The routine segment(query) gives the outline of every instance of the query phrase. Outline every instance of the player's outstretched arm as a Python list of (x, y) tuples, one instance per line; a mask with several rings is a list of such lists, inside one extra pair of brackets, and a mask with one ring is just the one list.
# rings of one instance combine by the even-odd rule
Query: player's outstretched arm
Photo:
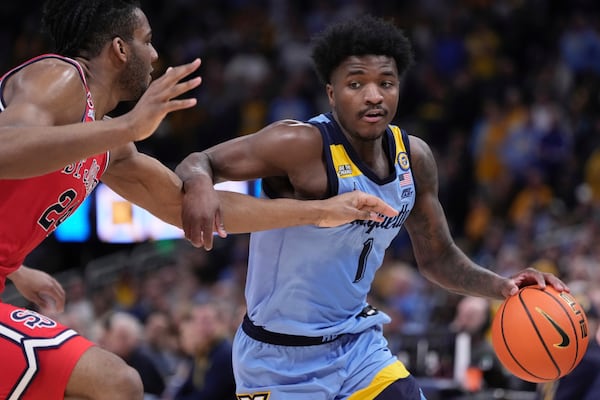
[[(351, 192), (323, 200), (263, 199), (232, 192), (215, 190), (210, 178), (196, 180), (196, 184), (187, 186), (185, 197), (182, 192), (182, 183), (176, 174), (157, 160), (138, 152), (132, 143), (113, 152), (114, 157), (102, 180), (116, 192), (128, 200), (144, 208), (168, 223), (183, 228), (186, 236), (195, 246), (211, 250), (213, 243), (213, 231), (224, 237), (228, 233), (242, 233), (301, 225), (314, 225), (322, 227), (332, 227), (356, 220), (382, 221), (385, 216), (392, 217), (399, 213), (377, 197), (358, 191)], [(182, 206), (187, 200), (187, 207)]]
[[(230, 233), (243, 233), (303, 225), (315, 225), (321, 227), (334, 227), (357, 220), (369, 220), (380, 222), (386, 217), (395, 217), (399, 212), (377, 197), (360, 191), (349, 192), (323, 200), (262, 199), (238, 193), (216, 190), (217, 195), (220, 201), (220, 219), (223, 229)], [(194, 219), (184, 217), (184, 230), (187, 238), (196, 246), (208, 246), (212, 246), (212, 232), (215, 226), (209, 222), (205, 223), (204, 227), (200, 224), (194, 224)]]
[(175, 169), (176, 174), (182, 179), (184, 192), (182, 218), (186, 237), (195, 245), (206, 245), (205, 239), (211, 240), (213, 230), (222, 225), (229, 233), (240, 233), (303, 225), (314, 225), (322, 227), (332, 227), (359, 219), (381, 221), (383, 216), (392, 217), (398, 213), (379, 198), (357, 191), (322, 200), (326, 195), (326, 179), (324, 170), (316, 173), (322, 193), (317, 191), (305, 197), (295, 198), (295, 193), (282, 194), (276, 199), (260, 199), (233, 193), (213, 191), (213, 184), (223, 180), (239, 181), (264, 177), (292, 175), (299, 165), (322, 165), (322, 140), (319, 130), (312, 125), (290, 120), (274, 123), (253, 134), (222, 143), (204, 151), (190, 154)]
[(328, 199), (320, 200), (270, 199), (261, 199), (230, 192), (218, 191), (221, 202), (221, 210), (224, 226), (229, 233), (238, 233), (256, 231), (301, 225), (315, 225), (321, 227), (334, 227), (357, 220), (370, 220), (380, 222), (386, 217), (395, 217), (399, 212), (377, 197), (360, 191), (348, 192)]

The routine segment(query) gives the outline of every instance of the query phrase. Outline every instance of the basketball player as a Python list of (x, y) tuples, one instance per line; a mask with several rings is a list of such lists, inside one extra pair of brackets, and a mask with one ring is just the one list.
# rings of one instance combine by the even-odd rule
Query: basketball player
[(521, 285), (549, 283), (559, 290), (565, 290), (564, 284), (555, 276), (527, 268), (511, 278), (500, 276), (472, 262), (453, 242), (438, 196), (438, 177), (434, 158), (428, 144), (391, 124), (398, 106), (402, 76), (412, 62), (410, 43), (397, 28), (381, 19), (365, 16), (332, 26), (316, 40), (312, 55), (317, 71), (324, 82), (331, 110), (306, 122), (287, 120), (276, 122), (253, 134), (222, 143), (203, 152), (190, 154), (175, 170), (183, 180), (186, 193), (184, 208), (192, 209), (204, 190), (207, 178), (241, 180), (263, 177), (264, 196), (272, 198), (321, 199), (357, 189), (375, 194), (399, 210), (399, 214), (382, 222), (355, 221), (339, 227), (325, 229), (307, 226), (252, 233), (246, 289), (247, 314), (235, 337), (233, 359), (238, 398), (246, 400), (325, 400), (342, 399), (415, 400), (424, 398), (416, 381), (390, 351), (382, 332), (382, 324), (391, 321), (388, 316), (367, 304), (366, 299), (377, 268), (381, 265), (385, 251), (403, 226), (408, 230), (420, 271), (429, 279), (450, 291), (477, 296), (501, 299), (516, 293)]
[[(24, 295), (34, 293), (39, 303), (45, 298), (60, 302), (60, 295), (53, 292), (45, 274), (32, 274), (21, 266), (27, 254), (69, 216), (101, 180), (122, 196), (148, 210), (165, 221), (181, 227), (181, 181), (173, 172), (154, 159), (137, 152), (134, 142), (149, 137), (167, 113), (195, 106), (196, 99), (177, 97), (200, 85), (200, 77), (190, 77), (200, 65), (200, 60), (172, 68), (151, 83), (152, 64), (158, 56), (151, 42), (152, 34), (147, 18), (135, 0), (50, 0), (45, 4), (43, 21), (56, 46), (56, 54), (45, 54), (28, 61), (5, 74), (0, 80), (0, 278), (0, 292), (7, 277), (15, 279)], [(23, 400), (89, 399), (134, 400), (142, 398), (143, 390), (138, 374), (115, 355), (100, 349), (73, 331), (38, 313), (0, 303), (0, 399)], [(358, 219), (380, 220), (398, 213), (376, 197), (360, 192), (323, 202), (267, 201), (233, 193), (215, 191), (208, 187), (211, 192), (204, 197), (205, 203), (196, 205), (212, 209), (201, 222), (186, 225), (193, 245), (211, 248), (213, 229), (223, 236), (228, 232), (237, 232), (301, 224), (334, 225)], [(135, 107), (128, 113), (113, 119), (104, 118), (120, 101), (137, 100)]]

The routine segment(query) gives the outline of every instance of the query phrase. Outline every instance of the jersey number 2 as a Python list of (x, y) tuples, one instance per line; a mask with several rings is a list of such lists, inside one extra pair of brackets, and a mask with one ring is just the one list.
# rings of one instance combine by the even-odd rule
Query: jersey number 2
[(38, 221), (38, 223), (48, 232), (54, 224), (54, 229), (61, 223), (74, 211), (75, 207), (73, 203), (78, 194), (72, 188), (62, 193), (59, 197), (58, 202), (47, 208)]

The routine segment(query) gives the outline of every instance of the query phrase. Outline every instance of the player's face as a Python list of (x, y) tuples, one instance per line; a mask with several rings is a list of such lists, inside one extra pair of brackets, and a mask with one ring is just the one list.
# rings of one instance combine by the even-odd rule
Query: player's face
[(136, 12), (138, 21), (136, 25), (138, 27), (134, 30), (133, 39), (128, 44), (129, 50), (127, 63), (120, 79), (121, 86), (128, 95), (128, 100), (137, 100), (147, 88), (152, 79), (151, 74), (153, 70), (152, 64), (158, 59), (158, 55), (151, 42), (152, 34), (149, 23), (145, 15), (141, 10), (137, 9)]
[(336, 118), (346, 133), (359, 140), (374, 140), (382, 136), (387, 126), (393, 119), (398, 105), (399, 97), (399, 86), (400, 82), (396, 65), (394, 59), (386, 56), (367, 55), (363, 56), (352, 56), (343, 61), (334, 71), (331, 78), (331, 83), (326, 87), (331, 107)]

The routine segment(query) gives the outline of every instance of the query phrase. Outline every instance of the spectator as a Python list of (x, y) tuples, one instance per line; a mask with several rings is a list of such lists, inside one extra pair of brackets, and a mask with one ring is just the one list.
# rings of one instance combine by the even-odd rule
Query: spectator
[(158, 368), (154, 363), (151, 358), (142, 351), (143, 329), (143, 325), (133, 315), (123, 312), (117, 311), (104, 316), (102, 326), (103, 330), (100, 335), (99, 341), (99, 345), (109, 351), (121, 357), (125, 362), (136, 370), (140, 375), (144, 389), (144, 392), (147, 399), (152, 399), (151, 395), (159, 398), (165, 388), (165, 383)]
[(175, 392), (174, 400), (236, 400), (232, 363), (231, 339), (228, 335), (228, 328), (225, 316), (218, 304), (210, 302), (193, 305), (188, 313), (180, 323), (180, 343), (182, 351), (189, 356), (189, 360), (180, 369), (179, 373), (185, 376), (185, 381)]

